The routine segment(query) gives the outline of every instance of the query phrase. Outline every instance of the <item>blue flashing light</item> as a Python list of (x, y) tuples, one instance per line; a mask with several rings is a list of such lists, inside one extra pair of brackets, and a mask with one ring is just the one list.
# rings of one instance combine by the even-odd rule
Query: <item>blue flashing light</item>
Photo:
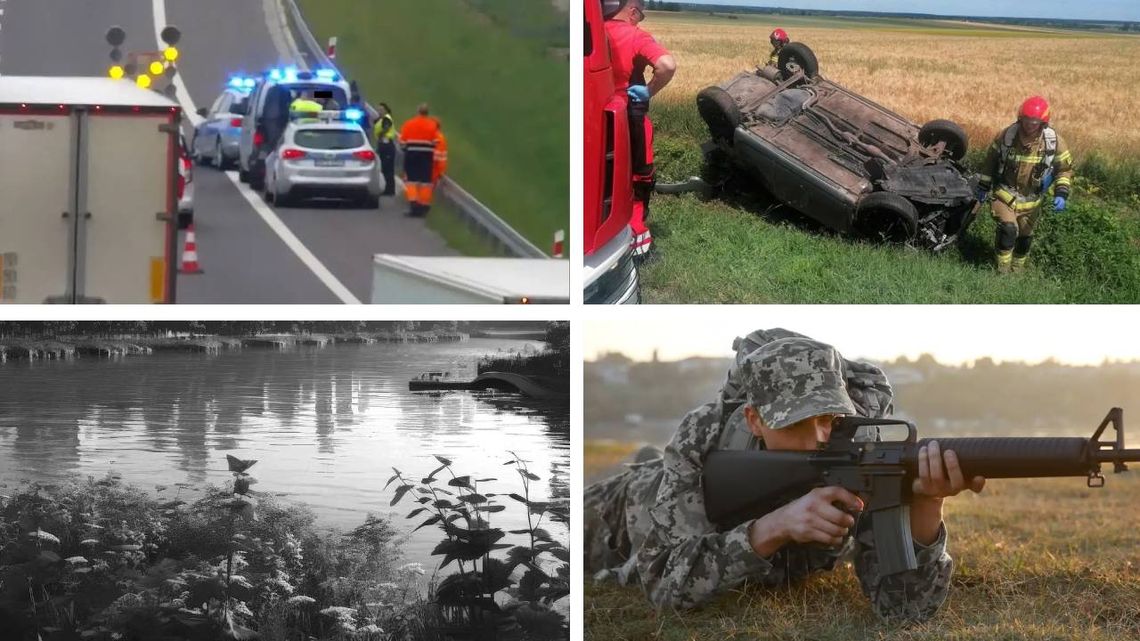
[(323, 79), (332, 80), (336, 79), (336, 72), (331, 69), (319, 69), (315, 71), (317, 78)]
[(274, 81), (279, 81), (283, 80), (284, 76), (282, 70), (274, 68), (269, 73), (270, 79)]
[(229, 80), (228, 85), (230, 87), (239, 89), (243, 87), (243, 79), (239, 77), (234, 77)]
[(296, 67), (289, 67), (284, 70), (285, 81), (290, 82), (295, 82), (298, 80)]
[(361, 109), (355, 108), (349, 108), (344, 111), (344, 118), (350, 121), (359, 122), (363, 119), (365, 114)]
[(246, 78), (243, 82), (243, 88), (248, 89), (252, 89), (256, 86), (256, 81), (252, 78)]

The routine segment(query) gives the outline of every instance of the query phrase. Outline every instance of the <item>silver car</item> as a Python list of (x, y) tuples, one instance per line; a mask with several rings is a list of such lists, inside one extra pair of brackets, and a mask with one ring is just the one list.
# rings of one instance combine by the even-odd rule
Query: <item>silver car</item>
[(266, 176), (264, 196), (267, 201), (279, 206), (287, 206), (300, 199), (312, 197), (346, 198), (361, 202), (366, 208), (377, 208), (385, 185), (377, 158), (362, 127), (356, 121), (339, 119), (341, 112), (322, 112), (321, 120), (303, 120), (291, 122), (286, 128), (279, 144), (266, 159)]
[(254, 83), (253, 79), (236, 78), (231, 80), (225, 91), (218, 97), (209, 110), (202, 108), (197, 113), (205, 119), (196, 126), (192, 146), (194, 160), (200, 164), (210, 164), (221, 171), (235, 164), (238, 158), (242, 123), (247, 108), (249, 93)]

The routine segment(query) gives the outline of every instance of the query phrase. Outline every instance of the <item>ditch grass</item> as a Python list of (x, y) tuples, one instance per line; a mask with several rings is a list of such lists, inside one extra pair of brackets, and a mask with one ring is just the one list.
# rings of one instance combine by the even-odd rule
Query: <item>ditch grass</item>
[[(1140, 160), (1116, 159), (1093, 153), (1079, 161), (1071, 206), (1066, 212), (1044, 214), (1038, 225), (1027, 271), (1002, 278), (991, 267), (995, 226), (987, 208), (982, 209), (959, 249), (951, 248), (938, 255), (908, 247), (874, 244), (836, 234), (746, 185), (706, 199), (693, 194), (653, 197), (649, 222), (657, 247), (641, 271), (642, 294), (649, 303), (1140, 303)], [(652, 113), (658, 133), (655, 159), (661, 183), (707, 173), (699, 146), (708, 133), (694, 107), (658, 103)], [(973, 151), (966, 164), (980, 165), (982, 151)]]
[(603, 440), (587, 439), (585, 443), (585, 466), (584, 475), (586, 479), (600, 479), (607, 470), (616, 470), (621, 463), (629, 461), (639, 448), (638, 444)]
[[(771, 590), (749, 587), (728, 593), (694, 611), (655, 613), (639, 589), (585, 581), (585, 639), (610, 640), (660, 639), (664, 640), (789, 639), (853, 641), (865, 639), (897, 639), (908, 641), (943, 639), (990, 641), (997, 639), (1045, 639), (1067, 641), (1140, 637), (1140, 521), (1134, 506), (1140, 498), (1140, 479), (1133, 474), (1109, 475), (1105, 488), (1089, 490), (1080, 478), (991, 481), (981, 495), (963, 495), (947, 501), (945, 518), (955, 569), (950, 597), (935, 618), (924, 624), (908, 626), (884, 624), (874, 616), (850, 566), (814, 576), (800, 585)], [(599, 464), (587, 443), (585, 468)]]
[[(560, 22), (568, 34), (567, 18), (548, 2), (512, 14), (503, 0), (428, 0), (362, 4), (357, 0), (302, 0), (303, 13), (322, 44), (328, 36), (338, 35), (338, 64), (359, 83), (364, 98), (372, 102), (388, 102), (398, 126), (414, 114), (417, 104), (426, 101), (441, 120), (449, 145), (449, 174), (538, 247), (549, 247), (557, 229), (573, 232), (569, 223), (569, 57), (556, 51), (564, 43), (553, 36), (552, 25)], [(481, 253), (461, 233), (456, 249)]]

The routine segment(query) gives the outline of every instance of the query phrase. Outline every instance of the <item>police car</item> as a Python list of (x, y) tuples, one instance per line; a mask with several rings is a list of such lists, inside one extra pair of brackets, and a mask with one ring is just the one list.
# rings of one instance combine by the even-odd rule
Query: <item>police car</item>
[(237, 161), (243, 118), (247, 110), (251, 91), (256, 85), (256, 78), (236, 76), (230, 79), (225, 88), (209, 109), (202, 108), (197, 111), (204, 120), (195, 127), (192, 145), (192, 154), (196, 162), (203, 164), (209, 163), (221, 171)]
[(278, 146), (271, 151), (265, 161), (264, 199), (278, 206), (288, 206), (304, 198), (321, 197), (344, 198), (358, 201), (368, 208), (377, 208), (385, 185), (377, 157), (360, 122), (365, 115), (358, 108), (340, 111), (323, 111), (318, 114), (296, 114), (283, 133)]
[(265, 161), (270, 151), (278, 147), (283, 133), (289, 122), (289, 108), (295, 99), (305, 97), (324, 102), (327, 109), (340, 109), (348, 105), (351, 94), (350, 84), (333, 69), (318, 69), (311, 71), (298, 71), (295, 67), (273, 68), (257, 79), (249, 98), (249, 107), (243, 121), (239, 146), (238, 169), (240, 181), (249, 183), (256, 191), (264, 187)]

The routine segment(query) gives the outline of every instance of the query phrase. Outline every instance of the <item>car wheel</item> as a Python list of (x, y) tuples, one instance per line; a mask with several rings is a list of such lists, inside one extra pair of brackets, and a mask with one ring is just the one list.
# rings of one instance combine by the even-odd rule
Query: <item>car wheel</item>
[(249, 174), (246, 170), (241, 167), (239, 159), (238, 172), (239, 182), (244, 183), (249, 183)]
[(734, 131), (741, 124), (741, 116), (739, 108), (732, 96), (727, 91), (716, 86), (710, 86), (700, 91), (697, 96), (697, 104), (699, 113), (706, 124), (714, 141), (732, 144)]
[(855, 225), (857, 232), (866, 237), (885, 242), (906, 242), (914, 238), (917, 231), (918, 211), (909, 200), (895, 193), (880, 191), (865, 195), (859, 202), (856, 210)]
[(789, 78), (797, 71), (801, 71), (806, 78), (815, 78), (818, 74), (818, 62), (812, 50), (804, 43), (792, 42), (785, 45), (781, 50), (778, 57), (778, 68), (783, 79)]
[(219, 171), (225, 171), (227, 163), (222, 148), (221, 139), (217, 138), (214, 145), (213, 166)]
[(918, 132), (918, 140), (923, 146), (930, 147), (941, 142), (945, 142), (944, 154), (954, 161), (959, 161), (964, 158), (968, 150), (968, 137), (965, 131), (957, 124), (949, 120), (940, 119), (927, 122)]

